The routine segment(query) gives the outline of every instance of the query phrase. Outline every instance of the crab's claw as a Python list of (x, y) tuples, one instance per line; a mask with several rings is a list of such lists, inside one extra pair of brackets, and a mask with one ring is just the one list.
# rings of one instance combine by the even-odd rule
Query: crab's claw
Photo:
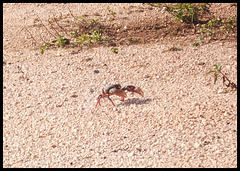
[(133, 93), (131, 94), (136, 93), (140, 94), (143, 98), (144, 94), (140, 87), (137, 87), (130, 85), (127, 86), (123, 87), (121, 90), (125, 91), (126, 90), (130, 92), (131, 92)]
[(97, 107), (98, 103), (101, 107), (100, 100), (102, 97), (102, 95), (99, 95), (97, 99), (97, 103), (95, 107)]
[(135, 92), (139, 94), (143, 97), (144, 97), (144, 94), (140, 87), (138, 87), (132, 92)]

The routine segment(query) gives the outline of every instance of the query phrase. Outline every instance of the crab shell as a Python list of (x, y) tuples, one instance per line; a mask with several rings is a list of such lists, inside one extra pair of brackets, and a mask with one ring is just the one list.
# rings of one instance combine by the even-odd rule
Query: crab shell
[(127, 95), (125, 91), (120, 89), (113, 88), (109, 90), (109, 95), (116, 95), (124, 98), (128, 96)]

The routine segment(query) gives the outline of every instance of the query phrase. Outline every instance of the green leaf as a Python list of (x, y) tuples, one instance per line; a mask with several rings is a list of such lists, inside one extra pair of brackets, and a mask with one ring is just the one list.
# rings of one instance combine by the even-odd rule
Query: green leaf
[(201, 26), (202, 28), (206, 28), (207, 25), (206, 24), (202, 24)]
[(171, 12), (173, 11), (173, 8), (172, 7), (168, 7), (167, 6), (166, 11)]
[(201, 36), (199, 37), (198, 38), (199, 41), (204, 39), (204, 36)]
[(224, 30), (225, 27), (223, 26), (218, 27), (221, 29), (219, 30)]
[(194, 41), (193, 46), (199, 46), (199, 43), (197, 42), (195, 42)]
[(213, 72), (217, 72), (213, 70), (209, 71), (206, 73), (209, 74)]
[(215, 66), (217, 70), (217, 71), (221, 71), (221, 66), (220, 66), (217, 64), (212, 65)]

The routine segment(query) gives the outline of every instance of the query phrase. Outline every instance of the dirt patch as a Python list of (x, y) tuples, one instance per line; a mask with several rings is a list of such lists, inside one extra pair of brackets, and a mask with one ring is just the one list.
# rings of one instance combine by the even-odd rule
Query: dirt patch
[[(171, 40), (183, 37), (188, 35), (188, 39), (194, 42), (202, 34), (196, 34), (196, 31), (200, 29), (202, 25), (193, 25), (179, 22), (173, 19), (173, 17), (162, 8), (157, 8), (152, 4), (143, 5), (139, 6), (130, 6), (125, 9), (125, 13), (131, 16), (125, 17), (123, 16), (123, 12), (117, 16), (116, 12), (113, 11), (107, 7), (104, 14), (101, 15), (98, 11), (90, 15), (86, 14), (81, 15), (73, 13), (69, 7), (67, 7), (68, 13), (64, 15), (60, 12), (54, 15), (42, 18), (37, 14), (33, 14), (34, 18), (33, 23), (29, 26), (20, 27), (18, 33), (23, 36), (22, 41), (25, 44), (21, 47), (14, 47), (19, 45), (19, 39), (14, 39), (11, 43), (14, 49), (20, 49), (29, 46), (35, 46), (36, 49), (49, 42), (55, 44), (58, 38), (63, 35), (69, 40), (66, 47), (75, 47), (73, 38), (74, 37), (73, 32), (79, 36), (84, 34), (92, 35), (95, 30), (99, 31), (102, 37), (109, 41), (100, 41), (93, 44), (93, 40), (88, 47), (95, 47), (98, 45), (113, 46), (150, 43), (165, 39), (166, 40)], [(212, 41), (221, 39), (230, 40), (236, 40), (236, 26), (233, 31), (227, 34), (219, 31), (211, 40)], [(132, 20), (131, 13), (141, 16), (143, 12), (145, 15), (153, 11), (157, 9), (158, 13), (165, 14), (166, 17), (159, 17), (159, 15), (153, 16), (149, 16), (136, 20)], [(220, 15), (217, 13), (212, 13), (209, 11), (205, 17), (201, 19), (203, 23), (209, 21), (210, 18), (223, 17), (227, 18), (224, 14)], [(236, 7), (232, 3), (229, 7), (233, 8), (232, 12), (229, 16), (236, 20), (235, 12), (236, 14)], [(124, 21), (124, 23), (118, 21), (119, 19)], [(85, 41), (84, 44), (90, 44)], [(222, 8), (218, 6), (218, 8)]]
[[(148, 4), (106, 4), (102, 3), (86, 4), (53, 4), (49, 3), (27, 4), (10, 3), (3, 6), (3, 167), (179, 167), (237, 167), (237, 92), (226, 88), (219, 79), (215, 85), (212, 75), (205, 75), (216, 63), (223, 66), (222, 71), (231, 81), (237, 83), (237, 31), (231, 32), (226, 36), (222, 35), (202, 43), (194, 48), (193, 43), (200, 36), (195, 34), (195, 28), (173, 20), (171, 15), (160, 8), (156, 8)], [(75, 23), (74, 17), (84, 17), (91, 24), (84, 28), (91, 35), (96, 28), (102, 30), (102, 37), (109, 37), (109, 41), (82, 47), (70, 47), (71, 41), (67, 45), (71, 48), (50, 48), (41, 55), (39, 48), (43, 43), (50, 42), (56, 43), (56, 37), (79, 28), (80, 21)], [(106, 98), (101, 99), (101, 106), (95, 107), (98, 96), (103, 88), (118, 83), (123, 86), (134, 85), (141, 88), (144, 93), (144, 98), (137, 94), (132, 95), (127, 92), (127, 97), (123, 103), (118, 96), (110, 96), (116, 107)], [(210, 9), (211, 15), (218, 17), (237, 17), (237, 6), (233, 4), (219, 4), (212, 4)], [(48, 19), (58, 18), (58, 24), (54, 21), (52, 27)], [(113, 53), (111, 47), (117, 47), (118, 53)], [(98, 18), (96, 24), (88, 20)]]

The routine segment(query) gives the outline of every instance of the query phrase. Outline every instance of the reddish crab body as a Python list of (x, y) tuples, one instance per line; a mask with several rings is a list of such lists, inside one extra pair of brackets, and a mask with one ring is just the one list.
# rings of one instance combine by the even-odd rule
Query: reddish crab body
[(132, 92), (132, 94), (137, 93), (141, 95), (143, 98), (144, 94), (140, 87), (136, 87), (132, 85), (124, 86), (126, 87), (121, 88), (121, 85), (119, 84), (116, 84), (112, 85), (108, 87), (104, 90), (103, 88), (102, 90), (102, 94), (99, 95), (97, 99), (97, 102), (96, 107), (98, 104), (101, 105), (100, 103), (100, 99), (103, 98), (107, 97), (111, 102), (114, 106), (115, 106), (115, 105), (111, 99), (110, 98), (111, 95), (116, 95), (122, 97), (121, 101), (124, 101), (124, 98), (128, 96), (127, 95), (125, 91), (127, 90), (128, 92)]

